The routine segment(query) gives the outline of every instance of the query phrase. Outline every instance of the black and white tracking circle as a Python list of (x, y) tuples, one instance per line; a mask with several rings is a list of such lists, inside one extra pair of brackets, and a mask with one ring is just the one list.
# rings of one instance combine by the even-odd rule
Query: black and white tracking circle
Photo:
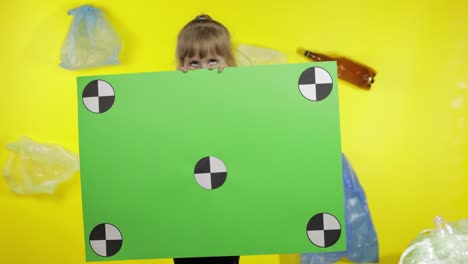
[(310, 241), (315, 245), (319, 247), (324, 248), (329, 247), (333, 245), (339, 240), (341, 233), (341, 227), (339, 222), (337, 218), (331, 214), (325, 213), (320, 213), (313, 216), (309, 221), (307, 225), (307, 235)]
[(301, 75), (299, 79), (299, 89), (302, 95), (307, 99), (313, 101), (319, 101), (323, 100), (329, 96), (332, 90), (333, 86), (333, 81), (331, 76), (325, 69), (318, 67), (312, 67), (305, 70)]
[(115, 93), (113, 88), (108, 82), (101, 80), (96, 80), (89, 82), (86, 86), (83, 91), (82, 96), (83, 103), (88, 110), (94, 113), (99, 113), (97, 114), (103, 113), (107, 111), (111, 108), (114, 103), (115, 99)]
[(94, 228), (91, 232), (89, 238), (90, 245), (93, 251), (98, 255), (104, 257), (110, 257), (116, 254), (121, 249), (123, 241), (122, 235), (118, 228), (111, 224), (104, 223), (96, 226)]
[(212, 190), (221, 187), (225, 183), (227, 176), (227, 170), (225, 165), (223, 161), (216, 157), (210, 156), (200, 159), (196, 164), (194, 172), (197, 183), (203, 188), (208, 190)]

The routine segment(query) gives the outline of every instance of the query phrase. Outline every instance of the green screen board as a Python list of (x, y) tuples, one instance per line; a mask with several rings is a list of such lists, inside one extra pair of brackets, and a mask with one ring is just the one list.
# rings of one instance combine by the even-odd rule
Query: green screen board
[(314, 63), (227, 68), (221, 73), (209, 70), (158, 72), (78, 77), (79, 138), (84, 226), (86, 246), (86, 260), (91, 261), (183, 257), (217, 256), (342, 251), (346, 250), (343, 183), (342, 177), (337, 74), (335, 62)]

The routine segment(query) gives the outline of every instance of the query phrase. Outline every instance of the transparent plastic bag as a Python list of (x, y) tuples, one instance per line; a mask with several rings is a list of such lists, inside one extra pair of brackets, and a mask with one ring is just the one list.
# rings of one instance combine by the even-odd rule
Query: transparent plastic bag
[(370, 214), (365, 193), (359, 181), (355, 172), (344, 154), (342, 154), (343, 177), (345, 198), (345, 208), (346, 234), (347, 248), (346, 252), (314, 253), (306, 253), (301, 255), (301, 264), (327, 264), (334, 263), (343, 257), (355, 263), (377, 263), (379, 260), (379, 249), (377, 236)]
[(118, 56), (121, 50), (121, 43), (118, 35), (99, 9), (85, 5), (68, 11), (68, 14), (74, 17), (66, 38), (61, 49), (61, 62), (60, 66), (67, 69), (78, 69), (89, 68), (107, 65), (112, 65), (119, 64)]
[(399, 264), (417, 264), (421, 263), (446, 264), (455, 264), (468, 263), (468, 219), (463, 219), (453, 223), (447, 223), (440, 217), (436, 217), (434, 220), (437, 226), (435, 229), (431, 229), (423, 230), (404, 252), (400, 259)]
[(11, 152), (3, 171), (4, 178), (12, 191), (19, 194), (39, 194), (44, 193), (49, 194), (53, 194), (57, 186), (71, 178), (79, 169), (79, 165), (78, 156), (58, 145), (52, 144), (46, 144), (38, 143), (26, 137), (22, 137), (16, 142), (7, 144), (6, 148)]
[(283, 53), (279, 51), (272, 49), (243, 44), (239, 44), (237, 48), (236, 55), (236, 61), (238, 66), (250, 66), (259, 65), (280, 64), (286, 64), (288, 61), (287, 56)]
[(312, 253), (302, 254), (301, 256), (300, 263), (303, 264), (327, 264), (334, 263), (341, 259), (345, 254), (345, 252), (328, 252), (326, 253)]

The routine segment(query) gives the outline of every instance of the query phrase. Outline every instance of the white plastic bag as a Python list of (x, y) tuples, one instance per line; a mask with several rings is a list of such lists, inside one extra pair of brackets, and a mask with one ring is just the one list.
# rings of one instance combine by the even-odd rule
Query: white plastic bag
[(52, 144), (46, 144), (38, 143), (26, 137), (22, 137), (16, 142), (7, 144), (6, 148), (11, 152), (3, 171), (4, 177), (11, 190), (19, 194), (39, 194), (41, 193), (52, 194), (58, 185), (70, 179), (79, 169), (79, 165), (78, 156), (58, 145)]
[(463, 219), (453, 223), (447, 223), (440, 217), (436, 217), (435, 222), (437, 226), (435, 229), (431, 229), (423, 230), (404, 252), (400, 259), (399, 264), (418, 264), (422, 263), (435, 264), (457, 264), (468, 263), (468, 219)]
[(238, 66), (252, 66), (259, 65), (280, 64), (284, 64), (288, 63), (287, 56), (283, 53), (279, 51), (272, 49), (243, 44), (239, 44), (236, 53), (236, 59)]

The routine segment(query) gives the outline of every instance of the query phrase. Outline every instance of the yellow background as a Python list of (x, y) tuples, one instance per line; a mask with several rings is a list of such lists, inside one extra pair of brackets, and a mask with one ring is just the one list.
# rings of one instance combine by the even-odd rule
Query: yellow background
[[(229, 28), (236, 44), (242, 43), (277, 49), (287, 54), (291, 63), (308, 61), (295, 53), (298, 46), (326, 53), (344, 55), (372, 66), (378, 71), (372, 90), (364, 91), (340, 81), (340, 102), (343, 150), (353, 165), (365, 190), (380, 243), (381, 263), (395, 263), (408, 244), (422, 229), (434, 227), (433, 218), (438, 214), (451, 221), (468, 217), (467, 103), (468, 83), (468, 2), (463, 0), (426, 2), (397, 0), (384, 2), (372, 0), (348, 1), (309, 1), (291, 0), (282, 2), (242, 0), (228, 2), (219, 0), (191, 1), (95, 0), (90, 2), (49, 0), (39, 1), (2, 1), (0, 12), (0, 81), (0, 166), (4, 166), (9, 152), (3, 146), (25, 135), (41, 142), (57, 143), (78, 153), (76, 77), (80, 75), (171, 70), (175, 68), (174, 51), (176, 34), (183, 25), (199, 13), (205, 12), (224, 23)], [(0, 180), (0, 263), (84, 263), (84, 249), (79, 174), (52, 196), (19, 196), (12, 193), (4, 181)], [(60, 49), (72, 20), (67, 11), (87, 2), (102, 9), (119, 33), (122, 41), (121, 65), (81, 71), (70, 71), (58, 67)], [(267, 263), (293, 264), (298, 262), (298, 255), (243, 256), (242, 264)], [(147, 260), (118, 263), (146, 263), (169, 264), (170, 260)]]

